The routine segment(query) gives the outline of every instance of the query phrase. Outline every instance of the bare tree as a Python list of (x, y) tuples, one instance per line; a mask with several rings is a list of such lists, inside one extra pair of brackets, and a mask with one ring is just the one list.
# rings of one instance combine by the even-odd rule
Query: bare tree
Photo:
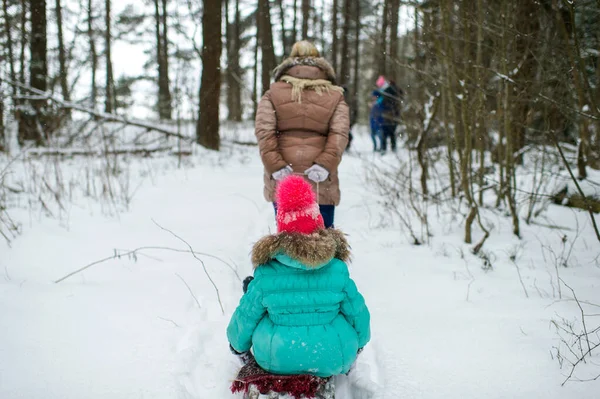
[(61, 0), (56, 0), (55, 5), (56, 18), (58, 39), (58, 48), (59, 70), (59, 78), (61, 89), (62, 94), (65, 101), (70, 101), (70, 93), (68, 81), (67, 60), (66, 50), (64, 44), (63, 25), (63, 21)]
[(229, 0), (225, 0), (225, 7), (226, 39), (227, 57), (227, 70), (226, 72), (228, 120), (238, 122), (242, 120), (241, 89), (241, 73), (240, 62), (241, 40), (240, 14), (239, 7), (239, 0), (235, 0), (234, 22), (229, 22)]
[(219, 112), (221, 75), (220, 60), (222, 49), (221, 33), (222, 19), (222, 4), (221, 0), (205, 0), (202, 19), (203, 44), (202, 55), (202, 60), (203, 64), (201, 81), (200, 94), (199, 115), (196, 130), (197, 140), (199, 144), (209, 149), (215, 150), (219, 150), (220, 146), (219, 125)]
[(297, 3), (298, 0), (294, 0), (293, 7), (293, 18), (292, 35), (291, 42), (292, 44), (296, 42), (298, 34), (297, 33), (297, 20), (298, 22), (297, 13), (298, 10)]
[[(331, 55), (332, 65), (335, 71), (337, 71), (338, 65), (338, 49), (339, 45), (338, 34), (338, 0), (333, 0), (332, 11), (332, 38)], [(356, 1), (357, 5), (360, 2)]]
[(308, 33), (310, 17), (311, 4), (311, 0), (302, 0), (302, 40), (309, 40)]
[(158, 81), (158, 106), (159, 118), (162, 120), (170, 120), (172, 117), (172, 109), (170, 89), (169, 85), (168, 66), (168, 42), (166, 16), (166, 0), (162, 0), (162, 17), (159, 0), (154, 0), (155, 12), (156, 41)]
[(270, 12), (269, 0), (259, 0), (259, 16), (261, 53), (262, 64), (261, 68), (262, 74), (262, 93), (266, 92), (270, 88), (271, 74), (276, 65), (276, 59), (274, 50), (272, 28)]
[[(47, 31), (46, 0), (30, 0), (31, 20), (30, 61), (29, 69), (30, 75), (30, 85), (34, 88), (43, 91), (47, 90), (48, 69), (47, 62)], [(44, 99), (34, 99), (30, 101), (35, 113), (34, 115), (28, 115), (28, 121), (22, 134), (21, 138), (25, 140), (35, 140), (38, 144), (42, 144), (49, 129), (47, 122), (48, 115), (47, 104)]]
[(105, 94), (105, 112), (110, 113), (115, 112), (115, 88), (112, 61), (112, 41), (111, 26), (112, 22), (111, 13), (111, 0), (105, 0), (105, 63), (106, 67)]
[(88, 0), (87, 7), (87, 31), (89, 43), (90, 53), (91, 82), (91, 90), (90, 92), (92, 108), (96, 109), (98, 95), (96, 79), (97, 80), (98, 59), (98, 55), (96, 49), (94, 24), (93, 0)]
[(347, 84), (350, 79), (350, 64), (351, 60), (350, 55), (350, 28), (352, 16), (351, 9), (351, 0), (344, 0), (343, 9), (343, 16), (342, 39), (342, 49), (341, 70), (338, 77), (341, 84)]

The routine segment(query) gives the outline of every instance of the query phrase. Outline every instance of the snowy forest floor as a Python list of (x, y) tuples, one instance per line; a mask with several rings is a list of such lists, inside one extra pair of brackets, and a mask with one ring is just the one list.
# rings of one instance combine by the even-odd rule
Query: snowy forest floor
[[(176, 157), (128, 158), (127, 165), (133, 195), (127, 210), (117, 213), (87, 197), (74, 195), (53, 217), (29, 210), (23, 202), (10, 210), (12, 218), (24, 223), (23, 232), (10, 246), (0, 242), (0, 398), (89, 399), (230, 398), (229, 386), (236, 372), (236, 361), (229, 352), (224, 329), (241, 296), (241, 279), (252, 273), (248, 254), (254, 241), (275, 229), (273, 207), (262, 198), (262, 168), (256, 147), (226, 144), (220, 153), (198, 149), (179, 166)], [(382, 199), (366, 180), (364, 171), (371, 162), (396, 162), (394, 155), (372, 155), (370, 137), (358, 134), (353, 152), (344, 157), (340, 170), (342, 202), (336, 211), (336, 226), (347, 233), (354, 254), (350, 272), (365, 297), (372, 315), (372, 340), (360, 359), (359, 376), (372, 379), (376, 398), (598, 398), (600, 381), (563, 383), (570, 370), (565, 363), (562, 370), (555, 356), (562, 343), (551, 321), (571, 321), (577, 330), (582, 317), (569, 289), (557, 283), (557, 273), (576, 292), (579, 299), (600, 305), (600, 253), (586, 212), (550, 205), (541, 224), (522, 225), (522, 240), (512, 236), (509, 217), (489, 212), (485, 217), (494, 227), (484, 249), (493, 267), (484, 271), (482, 259), (471, 254), (463, 239), (463, 223), (447, 224), (431, 216), (432, 239), (428, 245), (414, 246), (382, 206)], [(90, 263), (142, 247), (155, 247), (99, 263), (61, 282), (54, 281)], [(576, 376), (584, 380), (600, 373), (598, 356), (595, 363), (582, 364)], [(86, 158), (64, 161), (65, 174), (76, 176)], [(223, 313), (214, 286), (203, 270), (203, 264), (218, 289)], [(197, 259), (188, 252), (189, 248), (176, 234), (198, 252)], [(594, 327), (600, 325), (600, 317), (589, 318)], [(555, 224), (559, 229), (540, 225)]]

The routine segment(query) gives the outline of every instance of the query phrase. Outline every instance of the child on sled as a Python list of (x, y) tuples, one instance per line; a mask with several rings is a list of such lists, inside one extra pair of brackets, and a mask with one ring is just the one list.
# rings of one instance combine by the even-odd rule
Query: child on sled
[(255, 268), (254, 276), (233, 315), (227, 329), (227, 335), (232, 351), (246, 361), (251, 358), (249, 354), (251, 347), (256, 364), (271, 374), (328, 377), (348, 373), (360, 352), (370, 339), (370, 314), (363, 298), (350, 276), (346, 263), (350, 257), (349, 246), (342, 232), (333, 228), (325, 229), (313, 189), (302, 177), (293, 175), (284, 179), (277, 188), (277, 234), (266, 236), (256, 243), (252, 252), (252, 262)]

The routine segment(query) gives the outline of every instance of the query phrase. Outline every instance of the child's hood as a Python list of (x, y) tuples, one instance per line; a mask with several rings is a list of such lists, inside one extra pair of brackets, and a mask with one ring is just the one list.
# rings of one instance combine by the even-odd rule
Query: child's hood
[(324, 266), (330, 262), (335, 257), (347, 263), (350, 259), (350, 248), (344, 235), (341, 231), (330, 228), (321, 230), (309, 235), (294, 233), (281, 233), (264, 237), (255, 244), (252, 251), (252, 262), (254, 267), (265, 264), (271, 260), (276, 259), (287, 266), (304, 269), (316, 269)]

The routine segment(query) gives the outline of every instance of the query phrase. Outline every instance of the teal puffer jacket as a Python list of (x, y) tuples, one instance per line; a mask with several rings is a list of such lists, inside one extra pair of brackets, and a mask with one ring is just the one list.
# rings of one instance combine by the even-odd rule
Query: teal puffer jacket
[(364, 347), (370, 339), (370, 315), (364, 300), (350, 277), (346, 263), (349, 257), (348, 245), (342, 233), (332, 228), (309, 235), (283, 233), (263, 238), (253, 248), (253, 262), (256, 266), (254, 277), (233, 315), (227, 330), (228, 341), (239, 352), (249, 351), (252, 346), (257, 363), (264, 369), (275, 374), (310, 374), (325, 377), (348, 372), (356, 357), (358, 349)]

